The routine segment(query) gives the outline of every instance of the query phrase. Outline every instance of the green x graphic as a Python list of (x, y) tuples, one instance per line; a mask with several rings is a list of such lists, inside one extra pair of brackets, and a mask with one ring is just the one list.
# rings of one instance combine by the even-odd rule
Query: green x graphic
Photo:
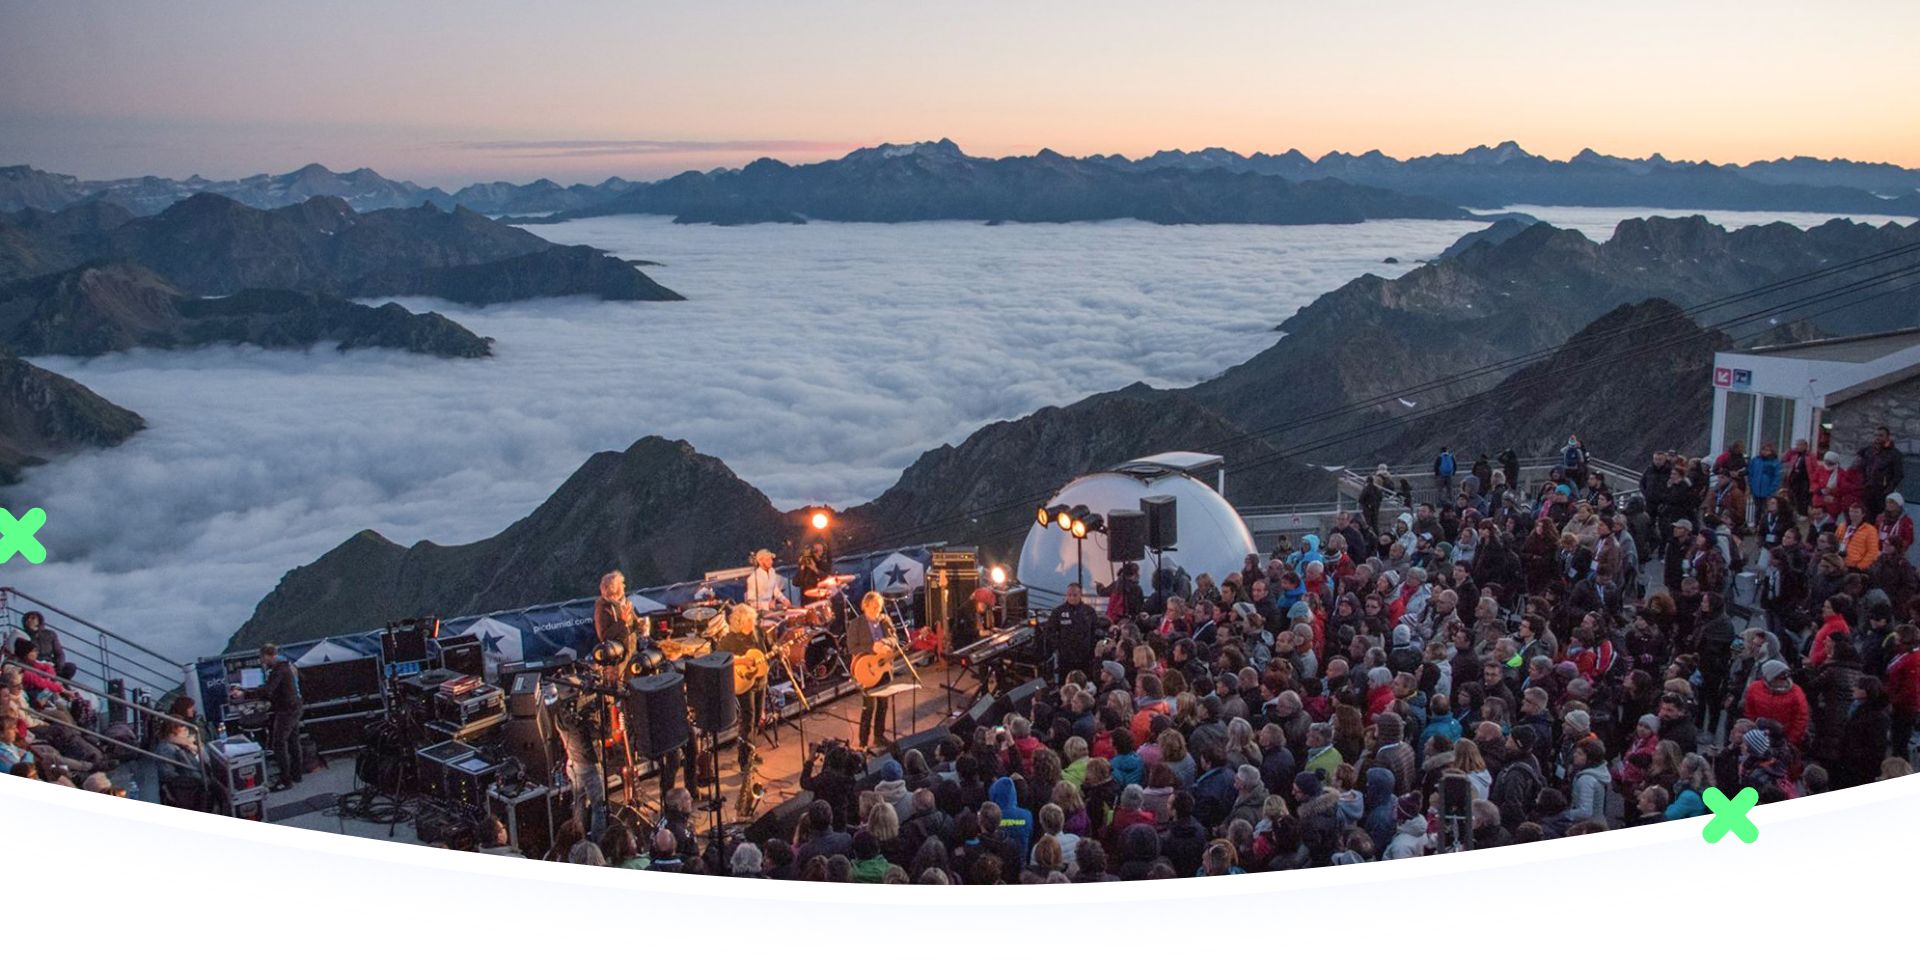
[(1703, 801), (1714, 815), (1703, 829), (1703, 837), (1707, 843), (1717, 843), (1730, 831), (1743, 842), (1750, 844), (1757, 840), (1758, 828), (1746, 815), (1758, 802), (1759, 795), (1757, 790), (1751, 787), (1743, 788), (1730, 800), (1717, 788), (1708, 786), (1703, 793)]
[(35, 507), (27, 510), (23, 516), (16, 518), (8, 509), (0, 508), (0, 563), (5, 563), (18, 554), (31, 564), (39, 564), (45, 560), (46, 551), (35, 535), (46, 522), (46, 514), (41, 508)]

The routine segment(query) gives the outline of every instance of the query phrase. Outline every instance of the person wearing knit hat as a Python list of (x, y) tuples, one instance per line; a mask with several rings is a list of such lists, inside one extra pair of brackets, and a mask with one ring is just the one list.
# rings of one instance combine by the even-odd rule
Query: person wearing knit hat
[(1416, 792), (1410, 792), (1397, 797), (1395, 808), (1395, 816), (1397, 821), (1404, 821), (1411, 818), (1422, 816), (1424, 811), (1424, 803), (1420, 794)]
[(1323, 786), (1320, 776), (1317, 771), (1304, 770), (1297, 773), (1294, 779), (1294, 785), (1297, 792), (1296, 800), (1303, 803), (1316, 797), (1321, 793)]
[(1124, 686), (1126, 681), (1126, 674), (1125, 667), (1117, 661), (1109, 660), (1102, 662), (1101, 669), (1108, 678), (1111, 685)]
[(1584, 736), (1591, 731), (1591, 718), (1587, 711), (1578, 708), (1567, 711), (1562, 719), (1567, 726), (1566, 734), (1570, 737)]
[(1744, 737), (1743, 742), (1749, 755), (1759, 758), (1766, 758), (1771, 753), (1771, 740), (1766, 730), (1757, 727), (1749, 730)]
[(1647, 728), (1655, 733), (1659, 732), (1660, 724), (1659, 718), (1654, 714), (1649, 713), (1641, 715), (1636, 723), (1640, 726)]
[(1772, 682), (1789, 672), (1789, 666), (1783, 661), (1775, 659), (1763, 662), (1760, 668), (1760, 676), (1763, 681)]

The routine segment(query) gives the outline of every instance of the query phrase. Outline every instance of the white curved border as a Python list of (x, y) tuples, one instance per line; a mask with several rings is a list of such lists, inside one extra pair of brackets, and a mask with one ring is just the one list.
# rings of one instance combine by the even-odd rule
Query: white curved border
[[(1624, 947), (1724, 957), (1730, 937), (1769, 960), (1833, 950), (1835, 942), (1911, 914), (1911, 871), (1920, 856), (1920, 776), (1755, 809), (1760, 841), (1704, 844), (1701, 819), (1469, 854), (1287, 873), (1157, 882), (991, 888), (843, 886), (649, 874), (499, 858), (232, 820), (0, 776), (0, 851), (20, 887), (47, 900), (31, 902), (39, 928), (15, 931), (10, 942), (50, 953), (76, 949), (164, 961), (221, 962), (213, 948), (233, 948), (233, 962), (394, 962), (402, 954), (493, 963), (541, 963), (586, 953), (712, 956), (846, 964), (873, 957), (968, 963), (1046, 950), (1199, 953), (1217, 942), (1219, 952), (1351, 954), (1362, 949), (1422, 956), (1533, 943), (1557, 962), (1617, 962)], [(110, 922), (113, 948), (94, 943)]]

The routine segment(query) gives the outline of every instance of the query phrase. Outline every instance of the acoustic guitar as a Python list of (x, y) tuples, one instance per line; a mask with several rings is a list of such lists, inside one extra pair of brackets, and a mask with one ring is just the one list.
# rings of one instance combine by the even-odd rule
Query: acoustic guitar
[(736, 655), (733, 665), (734, 679), (734, 688), (736, 695), (744, 695), (765, 685), (769, 677), (770, 664), (764, 651), (757, 647), (747, 649), (743, 654)]
[(870, 690), (885, 682), (893, 673), (897, 652), (897, 645), (893, 638), (874, 642), (874, 648), (871, 653), (855, 656), (850, 668), (853, 679), (863, 690)]

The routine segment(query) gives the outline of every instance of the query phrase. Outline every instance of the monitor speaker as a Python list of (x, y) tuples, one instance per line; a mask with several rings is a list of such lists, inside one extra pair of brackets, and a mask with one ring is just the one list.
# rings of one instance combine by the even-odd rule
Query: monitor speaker
[(632, 678), (628, 683), (624, 697), (623, 716), (629, 744), (635, 757), (657, 758), (686, 745), (690, 739), (685, 680), (678, 671), (669, 670), (656, 675)]
[(1109, 562), (1131, 562), (1143, 560), (1146, 556), (1147, 516), (1143, 511), (1117, 510), (1107, 515), (1107, 558)]
[(1046, 688), (1047, 682), (1042, 678), (1034, 678), (1010, 690), (1005, 698), (1012, 712), (1031, 719), (1036, 698), (1040, 692)]
[(935, 757), (934, 753), (936, 746), (951, 733), (944, 724), (894, 741), (890, 748), (892, 756), (903, 763), (908, 751), (919, 750), (930, 765)]
[(1014, 586), (999, 592), (1001, 611), (999, 626), (1003, 628), (1010, 627), (1025, 622), (1029, 615), (1029, 601), (1027, 589), (1023, 586)]
[(991, 727), (1000, 724), (1012, 708), (1006, 697), (1001, 695), (987, 694), (979, 699), (956, 720), (956, 726), (963, 728), (965, 734), (971, 735), (974, 729), (982, 726)]
[(1174, 549), (1178, 543), (1177, 498), (1170, 496), (1155, 496), (1141, 499), (1140, 507), (1146, 518), (1146, 544), (1148, 548), (1161, 551)]
[(685, 673), (687, 703), (693, 714), (695, 723), (704, 732), (716, 734), (732, 726), (737, 718), (737, 706), (734, 693), (733, 654), (726, 652), (716, 652), (686, 661)]
[(807, 811), (814, 799), (813, 792), (802, 790), (763, 814), (748, 826), (744, 834), (747, 841), (762, 846), (774, 839), (791, 840), (799, 820)]

